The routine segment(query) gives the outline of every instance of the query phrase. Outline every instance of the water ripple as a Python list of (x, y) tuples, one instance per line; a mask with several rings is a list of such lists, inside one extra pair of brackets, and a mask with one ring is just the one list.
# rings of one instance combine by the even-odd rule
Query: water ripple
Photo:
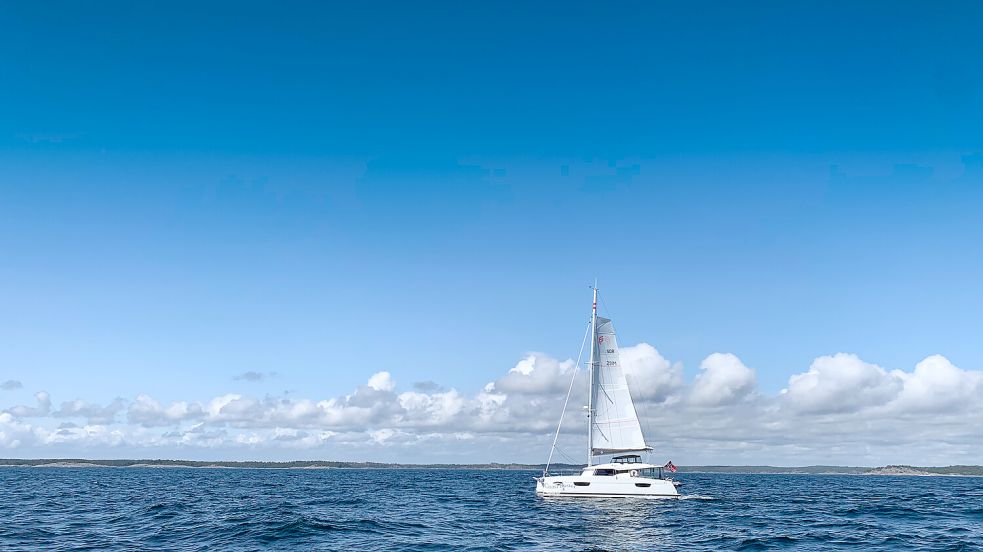
[(657, 550), (824, 550), (835, 549), (892, 550), (983, 550), (983, 479), (946, 477), (930, 478), (782, 475), (680, 474), (688, 493), (679, 500), (545, 500), (534, 497), (530, 472), (429, 470), (283, 470), (108, 468), (2, 468), (0, 478), (0, 550), (374, 550)]

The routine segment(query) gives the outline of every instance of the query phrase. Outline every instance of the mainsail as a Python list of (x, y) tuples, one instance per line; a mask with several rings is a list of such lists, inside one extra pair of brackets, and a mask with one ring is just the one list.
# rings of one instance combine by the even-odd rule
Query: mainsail
[(594, 366), (591, 393), (591, 401), (593, 413), (591, 427), (591, 453), (595, 455), (612, 454), (624, 452), (649, 450), (646, 446), (635, 408), (630, 394), (625, 375), (620, 364), (616, 335), (610, 319), (597, 316), (594, 335)]

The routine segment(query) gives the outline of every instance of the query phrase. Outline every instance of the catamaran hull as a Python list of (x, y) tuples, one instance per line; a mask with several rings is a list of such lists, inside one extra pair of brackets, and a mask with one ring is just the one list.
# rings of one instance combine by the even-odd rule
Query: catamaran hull
[(655, 479), (638, 477), (614, 476), (554, 476), (537, 478), (536, 493), (543, 497), (617, 498), (626, 497), (657, 498), (678, 498), (679, 495), (673, 482), (667, 479)]

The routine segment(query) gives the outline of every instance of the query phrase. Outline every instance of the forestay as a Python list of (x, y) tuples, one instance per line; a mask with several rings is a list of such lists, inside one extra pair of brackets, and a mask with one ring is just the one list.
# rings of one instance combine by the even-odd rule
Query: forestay
[(598, 455), (647, 450), (637, 415), (620, 362), (617, 341), (611, 320), (597, 316), (594, 339), (595, 365), (592, 390), (593, 421), (591, 425), (592, 439), (592, 455)]

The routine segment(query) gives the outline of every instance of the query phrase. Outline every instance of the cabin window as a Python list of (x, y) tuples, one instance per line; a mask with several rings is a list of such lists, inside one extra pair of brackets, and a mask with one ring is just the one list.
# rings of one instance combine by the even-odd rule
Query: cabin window
[(599, 476), (611, 476), (615, 475), (615, 470), (611, 469), (597, 469), (594, 471), (594, 475)]
[(617, 474), (629, 474), (633, 471), (637, 472), (637, 477), (653, 477), (655, 473), (655, 468), (641, 468), (643, 469), (627, 470), (617, 470)]
[(640, 456), (636, 455), (626, 455), (624, 456), (617, 456), (612, 459), (614, 463), (628, 464), (633, 463), (640, 463)]
[(584, 482), (578, 481), (573, 483), (576, 486), (588, 486), (591, 484), (588, 482)]
[(638, 487), (650, 487), (651, 485), (651, 483), (635, 483), (635, 486)]

